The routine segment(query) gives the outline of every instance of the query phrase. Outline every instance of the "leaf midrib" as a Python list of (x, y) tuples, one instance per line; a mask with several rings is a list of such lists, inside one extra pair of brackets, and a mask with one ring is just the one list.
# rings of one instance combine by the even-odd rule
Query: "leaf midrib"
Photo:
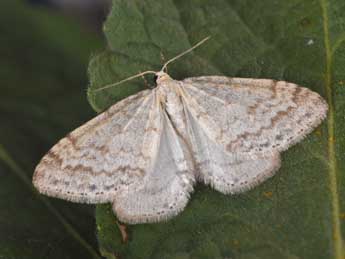
[(325, 84), (326, 96), (329, 107), (328, 115), (327, 119), (328, 137), (328, 149), (329, 171), (329, 186), (331, 194), (332, 202), (332, 220), (333, 226), (332, 233), (333, 231), (334, 251), (334, 255), (336, 259), (343, 259), (345, 255), (344, 253), (343, 240), (341, 229), (339, 201), (339, 196), (337, 184), (337, 163), (335, 151), (335, 130), (334, 126), (335, 122), (334, 117), (335, 113), (334, 108), (334, 102), (332, 92), (332, 50), (330, 44), (329, 31), (328, 12), (328, 8), (329, 2), (326, 0), (320, 0), (320, 6), (321, 4), (323, 22), (324, 40), (326, 60), (325, 79)]

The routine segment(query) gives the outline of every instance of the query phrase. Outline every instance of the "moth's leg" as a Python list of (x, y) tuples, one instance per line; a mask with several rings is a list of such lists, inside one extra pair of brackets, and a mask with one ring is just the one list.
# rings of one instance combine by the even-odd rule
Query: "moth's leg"
[[(144, 75), (141, 75), (141, 79), (142, 78), (144, 82), (145, 88), (150, 89), (156, 88), (155, 87), (155, 86), (150, 84), (147, 80)], [(142, 71), (139, 71), (139, 73), (142, 73)]]

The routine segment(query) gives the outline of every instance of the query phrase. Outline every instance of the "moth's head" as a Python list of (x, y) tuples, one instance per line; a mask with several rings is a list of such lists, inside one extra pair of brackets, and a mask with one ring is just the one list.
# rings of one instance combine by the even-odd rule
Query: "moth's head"
[(166, 73), (162, 71), (158, 71), (160, 72), (156, 72), (155, 75), (155, 80), (157, 84), (157, 85), (163, 83), (167, 81), (172, 80), (172, 78)]

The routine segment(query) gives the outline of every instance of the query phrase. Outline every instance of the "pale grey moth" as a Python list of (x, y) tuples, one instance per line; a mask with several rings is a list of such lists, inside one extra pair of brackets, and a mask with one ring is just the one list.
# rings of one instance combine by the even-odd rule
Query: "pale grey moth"
[(188, 78), (181, 81), (173, 80), (164, 70), (168, 64), (203, 43), (205, 39), (190, 49), (167, 62), (159, 72), (149, 71), (140, 74), (154, 73), (157, 77), (157, 88), (142, 91), (115, 104), (59, 141), (42, 159), (36, 168), (33, 178), (34, 186), (43, 194), (75, 202), (88, 203), (112, 203), (114, 212), (121, 221), (131, 224), (166, 220), (176, 215), (184, 209), (197, 182), (202, 182), (225, 194), (240, 193), (256, 186), (274, 174), (280, 166), (280, 153), (304, 138), (309, 133), (326, 117), (328, 106), (324, 99), (318, 94), (308, 89), (292, 83), (267, 79), (256, 79), (234, 78), (222, 76), (205, 76)]

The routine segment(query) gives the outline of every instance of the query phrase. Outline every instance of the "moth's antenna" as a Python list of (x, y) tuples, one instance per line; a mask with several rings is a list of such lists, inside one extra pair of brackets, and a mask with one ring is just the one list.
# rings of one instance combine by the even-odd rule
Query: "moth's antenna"
[[(94, 92), (96, 92), (112, 87), (123, 83), (144, 75), (149, 74), (155, 74), (158, 72), (154, 71), (146, 71), (138, 74), (134, 75), (115, 83), (106, 85), (100, 88), (94, 90)], [(166, 62), (163, 66), (161, 70), (162, 71), (167, 68), (167, 65), (179, 58), (190, 52), (202, 44), (210, 38), (210, 35), (199, 42), (189, 49), (185, 51), (171, 59)]]
[(158, 72), (152, 71), (144, 71), (146, 72), (142, 72), (138, 74), (131, 76), (118, 82), (104, 86), (93, 91), (96, 92), (115, 86), (118, 85), (127, 81), (129, 81), (138, 77), (140, 77), (147, 74), (155, 74)]
[(163, 66), (161, 70), (161, 71), (165, 71), (163, 70), (166, 69), (168, 64), (187, 54), (193, 50), (198, 47), (205, 42), (211, 37), (209, 36), (205, 38), (199, 42), (189, 49), (185, 51), (171, 59), (166, 62)]

